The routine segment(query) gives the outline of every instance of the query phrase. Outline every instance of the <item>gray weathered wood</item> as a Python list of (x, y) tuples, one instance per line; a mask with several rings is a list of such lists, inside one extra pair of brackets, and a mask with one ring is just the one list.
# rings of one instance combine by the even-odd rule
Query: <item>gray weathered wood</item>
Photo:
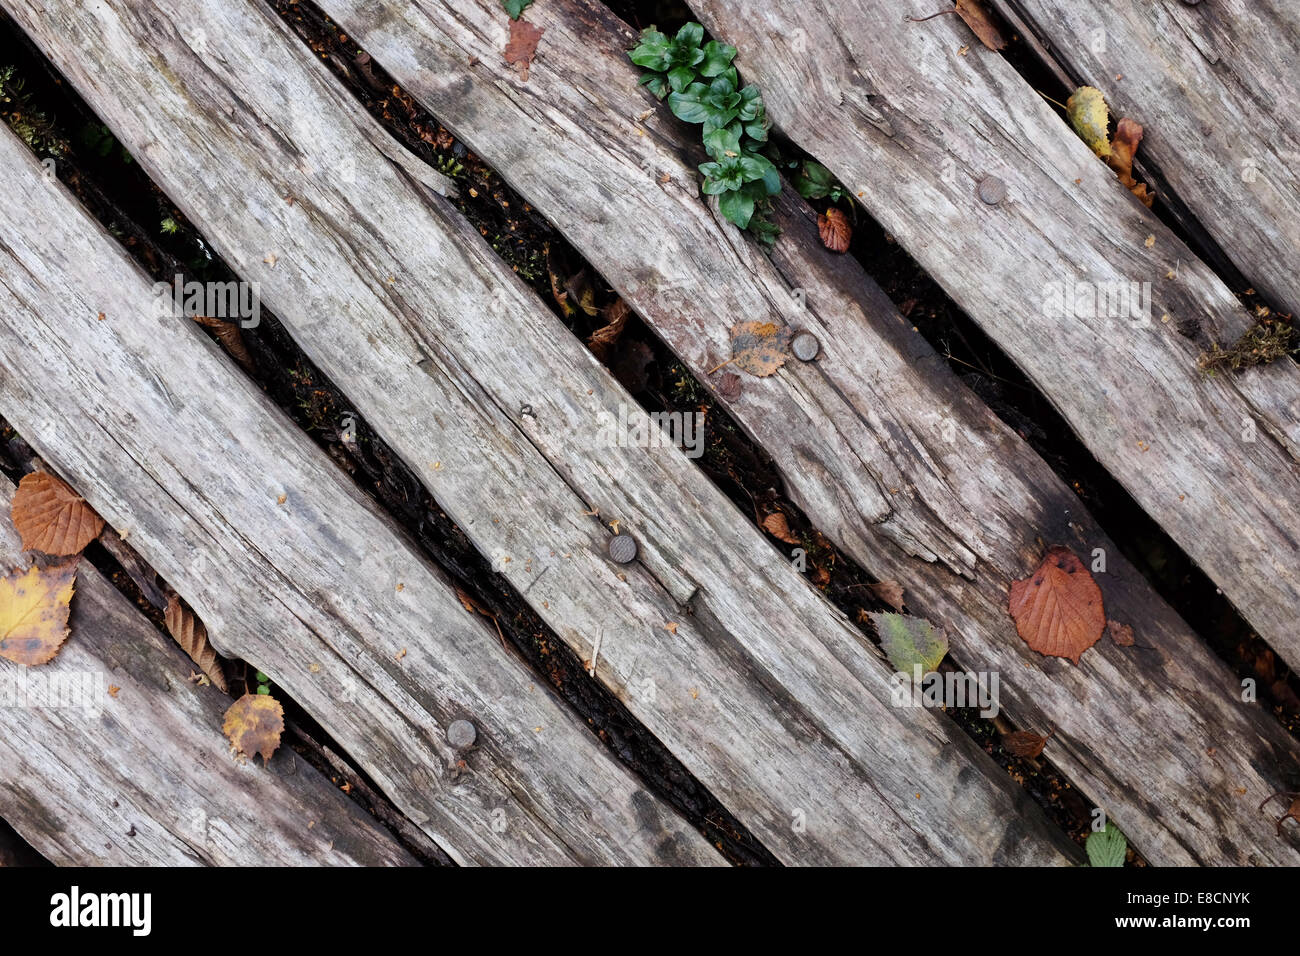
[[(679, 451), (611, 445), (600, 420), (633, 403), (614, 381), (443, 199), (417, 186), (371, 145), (382, 132), (272, 13), (257, 5), (204, 1), (178, 9), (137, 2), (107, 2), (90, 12), (73, 3), (5, 5), (236, 270), (260, 284), (266, 301), (317, 364), (349, 393), (357, 408), (418, 473), (444, 508), (564, 640), (594, 661), (597, 676), (623, 697), (631, 711), (777, 855), (788, 862), (1057, 862), (1077, 853), (998, 767), (943, 715), (892, 706), (886, 666), (870, 643), (796, 573)], [(640, 541), (639, 561), (613, 566), (603, 552), (614, 519)], [(149, 556), (170, 579), (188, 572), (158, 546)], [(206, 613), (215, 596), (194, 580), (194, 603)], [(350, 180), (334, 168), (344, 157), (356, 173)]]
[(1145, 126), (1139, 161), (1160, 175), (1251, 284), (1288, 312), (1300, 311), (1300, 123), (1293, 102), (1300, 85), (1300, 7), (1292, 0), (1219, 0), (1190, 5), (1179, 0), (1140, 3), (1112, 0), (1083, 4), (1066, 0), (994, 0), (994, 4), (1040, 43), (1051, 63), (1074, 81), (1104, 90), (1114, 116), (1130, 116)]
[[(788, 135), (836, 173), (868, 209), (1049, 397), (1092, 453), (1205, 571), (1282, 656), (1299, 667), (1300, 533), (1293, 502), (1300, 500), (1300, 369), (1288, 360), (1238, 376), (1204, 376), (1196, 363), (1208, 340), (1230, 342), (1253, 321), (1220, 280), (1123, 187), (1054, 110), (997, 54), (982, 47), (956, 15), (913, 24), (903, 18), (935, 13), (931, 0), (863, 0), (774, 4), (753, 0), (692, 0), (691, 5), (711, 32), (740, 47), (739, 70), (763, 89), (769, 113)], [(1054, 282), (1109, 284), (1150, 283), (1151, 319), (1144, 326), (1097, 311), (1066, 318), (1051, 304)], [(975, 185), (989, 175), (1005, 181), (1009, 197), (995, 206), (979, 201)]]
[[(71, 635), (53, 662), (32, 669), (0, 658), (0, 814), (44, 857), (59, 865), (415, 865), (415, 860), (385, 831), (292, 750), (282, 747), (265, 770), (260, 759), (236, 762), (220, 729), (231, 699), (212, 687), (200, 688), (188, 680), (193, 663), (137, 611), (88, 561), (82, 561), (72, 602)], [(31, 562), (7, 516), (14, 486), (0, 475), (0, 566), (15, 570)]]
[[(948, 627), (955, 661), (968, 668), (1001, 673), (1003, 706), (1020, 726), (1057, 729), (1048, 756), (1119, 823), (1152, 863), (1297, 861), (1256, 808), (1295, 765), (1296, 747), (1268, 712), (1241, 701), (1238, 682), (1132, 568), (1051, 469), (948, 372), (945, 365), (853, 260), (821, 251), (811, 211), (788, 188), (778, 212), (785, 231), (771, 259), (758, 254), (700, 200), (688, 145), (698, 129), (677, 123), (637, 83), (639, 71), (625, 57), (634, 33), (594, 0), (551, 0), (528, 9), (527, 18), (547, 30), (526, 84), (499, 55), (508, 28), (498, 0), (414, 0), (323, 0), (323, 8), (389, 72), (552, 221), (704, 382), (728, 348), (727, 327), (737, 317), (783, 321), (815, 330), (822, 354), (813, 366), (790, 361), (775, 377), (744, 379), (739, 399), (716, 395), (780, 466), (789, 490), (815, 524), (876, 576), (904, 583), (909, 608)], [(1029, 652), (1006, 613), (1007, 584), (1037, 565), (1043, 540), (1068, 543), (1083, 557), (1103, 549), (1107, 573), (1098, 575), (1111, 617), (1131, 623), (1154, 652), (1100, 646), (1077, 668)], [(1178, 769), (1154, 776), (1152, 766)]]
[[(261, 668), (310, 712), (401, 809), (460, 863), (716, 863), (722, 860), (700, 836), (613, 760), (584, 725), (501, 645), (495, 630), (460, 606), (450, 586), (360, 491), (185, 319), (159, 318), (147, 278), (6, 129), (0, 136), (0, 166), (11, 184), (0, 199), (0, 411), (196, 609), (217, 648)], [(475, 722), (480, 744), (461, 755), (445, 741), (445, 727), (460, 717)], [(40, 739), (23, 739), (18, 748), (28, 753)]]

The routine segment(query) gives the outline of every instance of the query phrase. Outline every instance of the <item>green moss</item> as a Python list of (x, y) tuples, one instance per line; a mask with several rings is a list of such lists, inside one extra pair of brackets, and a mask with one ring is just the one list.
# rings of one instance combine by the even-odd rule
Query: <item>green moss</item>
[(1223, 367), (1234, 372), (1250, 367), (1271, 362), (1300, 350), (1300, 346), (1295, 327), (1289, 322), (1270, 317), (1262, 319), (1244, 333), (1235, 343), (1224, 349), (1215, 344), (1210, 351), (1202, 355), (1199, 361), (1201, 369), (1208, 373)]

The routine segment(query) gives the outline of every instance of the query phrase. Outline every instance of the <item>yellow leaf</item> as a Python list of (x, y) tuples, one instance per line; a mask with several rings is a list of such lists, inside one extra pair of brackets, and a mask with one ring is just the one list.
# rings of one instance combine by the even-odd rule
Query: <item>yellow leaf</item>
[(0, 656), (26, 666), (34, 666), (46, 663), (55, 657), (69, 634), (68, 621), (78, 560), (45, 568), (32, 567), (24, 571), (12, 571), (0, 581)]
[(1109, 157), (1112, 149), (1108, 132), (1109, 120), (1109, 111), (1103, 95), (1100, 90), (1090, 86), (1084, 86), (1077, 89), (1067, 100), (1067, 115), (1072, 125), (1078, 134), (1097, 156), (1104, 158)]
[(246, 694), (232, 705), (225, 714), (223, 732), (231, 742), (232, 750), (242, 756), (261, 754), (265, 765), (279, 746), (281, 735), (284, 729), (284, 717), (282, 705), (269, 695)]

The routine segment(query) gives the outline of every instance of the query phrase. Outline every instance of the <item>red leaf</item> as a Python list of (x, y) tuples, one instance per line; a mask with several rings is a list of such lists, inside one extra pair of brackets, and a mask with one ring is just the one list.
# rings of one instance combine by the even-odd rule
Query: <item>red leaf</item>
[(1052, 546), (1032, 575), (1012, 583), (1009, 590), (1009, 612), (1016, 623), (1018, 632), (1031, 648), (1045, 655), (1064, 657), (1078, 664), (1080, 656), (1100, 638), (1106, 622), (1102, 594), (1094, 579), (1073, 552), (1062, 546)]
[(832, 208), (824, 215), (819, 216), (818, 223), (820, 236), (824, 246), (834, 252), (843, 253), (848, 250), (852, 235), (852, 227), (847, 217), (841, 210)]
[(518, 64), (521, 81), (527, 82), (529, 69), (536, 52), (538, 43), (545, 30), (521, 19), (510, 21), (510, 36), (504, 51), (505, 62), (513, 65)]

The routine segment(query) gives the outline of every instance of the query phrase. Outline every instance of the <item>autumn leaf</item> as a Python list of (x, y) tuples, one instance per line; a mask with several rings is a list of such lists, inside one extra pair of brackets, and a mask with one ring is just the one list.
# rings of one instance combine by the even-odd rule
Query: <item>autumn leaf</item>
[(1125, 836), (1113, 823), (1107, 822), (1104, 830), (1090, 833), (1085, 843), (1085, 849), (1092, 867), (1122, 867), (1125, 862), (1127, 843)]
[(849, 249), (852, 233), (852, 227), (845, 213), (839, 209), (831, 208), (825, 214), (818, 217), (818, 227), (821, 240), (826, 248), (834, 252), (843, 253)]
[(956, 12), (978, 38), (986, 48), (997, 51), (1006, 47), (1006, 41), (992, 20), (990, 15), (977, 0), (956, 0)]
[(774, 512), (763, 519), (762, 526), (769, 534), (786, 543), (793, 544), (799, 544), (801, 539), (790, 531), (787, 517), (782, 512)]
[(1045, 736), (1028, 731), (1013, 731), (1001, 735), (1001, 744), (1006, 751), (1018, 757), (1034, 759), (1040, 756), (1051, 733)]
[(1113, 642), (1119, 646), (1133, 646), (1135, 643), (1134, 633), (1132, 627), (1112, 620), (1107, 622), (1107, 630)]
[(504, 56), (507, 63), (518, 66), (521, 81), (527, 82), (530, 67), (535, 54), (538, 43), (545, 30), (523, 20), (515, 19), (510, 21), (510, 36), (504, 51)]
[(611, 350), (621, 337), (632, 309), (620, 298), (604, 310), (603, 318), (606, 324), (594, 332), (587, 340), (587, 345), (595, 356), (603, 363), (607, 363)]
[(1027, 578), (1011, 582), (1008, 608), (1020, 635), (1032, 649), (1046, 655), (1068, 658), (1077, 665), (1081, 654), (1100, 638), (1106, 622), (1101, 591), (1093, 578), (1074, 553), (1062, 545), (1050, 548), (1037, 569)]
[(902, 612), (904, 608), (904, 589), (897, 581), (886, 580), (868, 586), (878, 599), (892, 607), (898, 612)]
[(55, 657), (69, 634), (68, 622), (78, 559), (44, 568), (36, 567), (11, 572), (0, 580), (0, 656), (28, 667), (46, 663)]
[(1154, 194), (1150, 193), (1146, 185), (1135, 180), (1132, 173), (1135, 154), (1143, 136), (1143, 127), (1132, 119), (1126, 117), (1119, 120), (1116, 133), (1111, 143), (1111, 152), (1106, 161), (1116, 173), (1121, 183), (1149, 208), (1153, 206)]
[(284, 727), (284, 714), (282, 705), (269, 695), (248, 693), (235, 702), (226, 712), (223, 725), (223, 733), (230, 740), (232, 751), (243, 757), (250, 757), (259, 753), (266, 764), (279, 746)]
[(254, 361), (244, 342), (239, 324), (221, 319), (203, 316), (194, 316), (194, 321), (204, 327), (212, 330), (217, 339), (243, 368), (251, 373), (255, 372)]
[(741, 377), (732, 372), (724, 372), (720, 377), (717, 386), (717, 391), (719, 396), (728, 401), (733, 401), (737, 399), (741, 392)]
[(1111, 148), (1108, 129), (1109, 123), (1109, 111), (1103, 95), (1100, 90), (1090, 86), (1084, 86), (1077, 89), (1067, 100), (1067, 117), (1078, 134), (1095, 154), (1104, 159), (1110, 156)]
[(876, 627), (881, 640), (881, 648), (897, 671), (912, 675), (916, 665), (920, 664), (923, 674), (936, 670), (949, 648), (946, 634), (924, 619), (890, 612), (869, 612), (868, 616)]
[(75, 491), (59, 478), (46, 472), (37, 471), (23, 477), (13, 498), (11, 509), (13, 524), (21, 536), (24, 550), (34, 550), (58, 557), (78, 554), (101, 533), (105, 522)]
[(780, 327), (771, 322), (747, 321), (735, 324), (730, 331), (732, 358), (727, 364), (731, 364), (755, 376), (764, 377), (775, 373), (785, 363), (789, 334), (788, 329)]
[(205, 626), (189, 608), (182, 603), (177, 595), (173, 593), (168, 596), (168, 602), (164, 615), (164, 622), (168, 631), (179, 645), (215, 686), (225, 693), (229, 693), (229, 687), (219, 658), (209, 642)]

